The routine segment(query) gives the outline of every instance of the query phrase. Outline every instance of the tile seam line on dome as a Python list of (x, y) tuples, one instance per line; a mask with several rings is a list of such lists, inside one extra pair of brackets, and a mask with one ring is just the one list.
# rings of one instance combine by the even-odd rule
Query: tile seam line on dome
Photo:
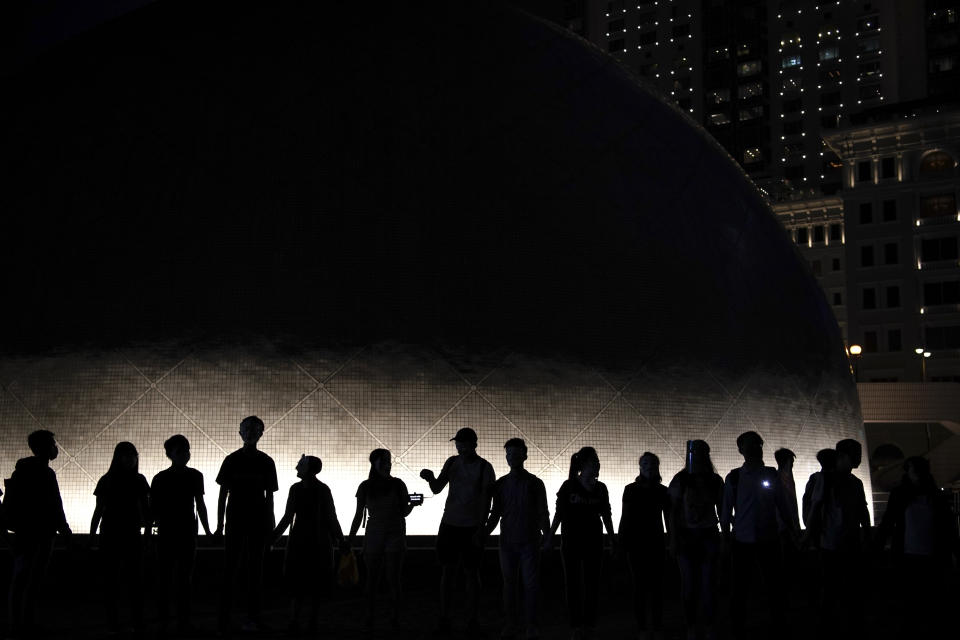
[(298, 408), (319, 390), (322, 389), (326, 382), (336, 375), (364, 349), (360, 349), (354, 354), (348, 358), (333, 372), (324, 378), (323, 381), (319, 380), (311, 374), (298, 362), (292, 359), (288, 361), (294, 365), (294, 367), (309, 378), (314, 384), (314, 388), (310, 390), (298, 401), (267, 427), (264, 429), (264, 435), (273, 429), (296, 409)]
[(498, 407), (478, 389), (474, 392), (486, 403), (524, 438), (525, 442), (532, 444), (535, 449), (542, 455), (549, 465), (551, 462), (551, 457), (545, 453), (538, 443), (516, 424)]
[[(16, 393), (8, 386), (3, 390), (11, 396), (40, 428), (47, 429), (47, 426), (36, 416)], [(74, 455), (69, 452), (58, 440), (57, 445), (67, 458), (57, 469), (61, 470), (74, 460)], [(78, 463), (77, 465), (82, 471), (92, 479), (92, 477)]]
[(650, 421), (645, 415), (634, 406), (626, 396), (621, 396), (622, 401), (635, 412), (654, 432), (674, 454), (679, 459), (683, 460), (686, 457), (679, 453), (663, 435)]
[(551, 460), (553, 462), (557, 461), (579, 437), (581, 437), (596, 421), (621, 395), (615, 392), (610, 398), (591, 420), (586, 423), (577, 433), (573, 438), (568, 441)]
[[(713, 427), (705, 437), (705, 442), (717, 430), (724, 419), (730, 411), (738, 402), (756, 373), (751, 374), (738, 393), (735, 397), (719, 382), (708, 367), (707, 372), (710, 376), (727, 395), (730, 401)], [(749, 415), (747, 419), (755, 429), (758, 429)]]
[[(326, 394), (352, 419), (372, 438), (383, 448), (389, 449), (384, 441), (372, 431), (355, 415), (327, 388), (323, 387), (321, 391)], [(397, 463), (411, 473), (414, 473), (412, 469), (401, 460), (397, 459)]]
[(418, 444), (431, 433), (435, 430), (438, 425), (451, 413), (462, 404), (462, 403), (471, 393), (475, 393), (487, 378), (489, 378), (499, 367), (506, 358), (507, 355), (475, 384), (472, 383), (445, 358), (441, 354), (434, 351), (436, 356), (456, 375), (467, 385), (468, 389), (444, 414), (433, 423), (427, 431), (422, 434), (401, 453), (397, 457), (402, 458), (406, 455)]
[[(186, 361), (193, 352), (189, 353), (154, 382), (124, 355), (123, 357), (134, 370), (151, 384), (143, 395), (152, 390), (156, 391), (163, 399), (179, 413), (210, 442), (226, 456), (227, 451), (214, 439), (192, 418), (182, 409), (165, 393), (156, 385)], [(108, 425), (89, 442), (92, 442), (110, 426)]]

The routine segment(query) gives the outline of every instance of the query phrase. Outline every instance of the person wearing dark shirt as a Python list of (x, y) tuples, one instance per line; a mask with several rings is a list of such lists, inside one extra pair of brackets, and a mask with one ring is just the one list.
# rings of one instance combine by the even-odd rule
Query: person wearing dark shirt
[(366, 567), (366, 587), (365, 624), (368, 628), (373, 626), (376, 619), (376, 595), (381, 575), (385, 579), (390, 595), (390, 622), (395, 631), (399, 626), (401, 608), (401, 579), (403, 559), (406, 549), (406, 518), (420, 502), (412, 503), (404, 481), (391, 475), (392, 465), (390, 450), (379, 448), (372, 451), (369, 457), (370, 467), (367, 479), (360, 483), (356, 494), (357, 502), (355, 514), (350, 529), (350, 547), (354, 545), (355, 536), (366, 512), (365, 532), (363, 544), (363, 556)]
[(53, 432), (44, 430), (31, 432), (26, 441), (34, 456), (18, 460), (8, 484), (8, 494), (4, 501), (5, 526), (16, 533), (13, 543), (13, 562), (8, 605), (11, 637), (36, 633), (36, 610), (41, 598), (42, 581), (51, 560), (56, 534), (68, 536), (72, 533), (66, 520), (56, 474), (48, 464), (58, 457), (58, 449)]
[(600, 462), (594, 447), (584, 447), (572, 456), (568, 477), (558, 491), (554, 519), (543, 546), (549, 547), (557, 528), (562, 524), (561, 552), (565, 579), (567, 603), (574, 638), (589, 638), (594, 632), (596, 627), (603, 545), (603, 527), (608, 532), (611, 549), (616, 543), (607, 488), (599, 479)]
[(222, 633), (229, 633), (234, 587), (239, 569), (245, 567), (247, 582), (245, 590), (248, 618), (242, 628), (247, 631), (257, 631), (264, 627), (260, 614), (263, 566), (266, 549), (275, 525), (273, 494), (278, 488), (275, 464), (269, 456), (257, 449), (257, 444), (264, 432), (264, 423), (257, 416), (249, 416), (240, 423), (239, 434), (243, 442), (242, 448), (230, 454), (224, 459), (216, 480), (220, 486), (216, 535), (224, 534), (225, 563), (218, 624)]
[(627, 554), (633, 588), (635, 617), (641, 635), (647, 635), (647, 604), (649, 603), (652, 632), (659, 633), (662, 629), (663, 602), (662, 589), (664, 577), (665, 551), (664, 524), (669, 522), (670, 501), (667, 489), (661, 482), (659, 458), (651, 452), (645, 452), (639, 459), (639, 474), (634, 482), (625, 487), (622, 500), (622, 512), (618, 535), (621, 547)]
[(724, 487), (723, 479), (715, 472), (710, 456), (710, 447), (704, 440), (691, 440), (687, 444), (686, 468), (677, 473), (671, 481), (667, 491), (671, 498), (669, 534), (669, 554), (676, 557), (680, 572), (683, 609), (688, 638), (696, 638), (698, 624), (703, 626), (708, 637), (714, 637), (714, 624), (716, 593), (716, 576), (721, 544), (718, 526)]
[(95, 489), (96, 503), (90, 526), (91, 541), (100, 530), (100, 547), (104, 557), (108, 623), (112, 631), (120, 631), (118, 603), (125, 596), (130, 605), (133, 627), (138, 632), (143, 629), (143, 547), (142, 528), (149, 531), (150, 519), (148, 502), (149, 488), (146, 478), (138, 471), (139, 457), (135, 446), (129, 442), (121, 442), (116, 445), (109, 469), (99, 480)]
[(524, 469), (524, 463), (527, 458), (527, 447), (523, 439), (513, 438), (504, 443), (505, 453), (510, 472), (496, 481), (493, 491), (493, 506), (484, 528), (478, 535), (487, 536), (500, 522), (500, 561), (503, 580), (503, 600), (506, 619), (501, 638), (518, 636), (518, 573), (524, 590), (524, 637), (528, 639), (540, 637), (537, 622), (541, 536), (549, 532), (550, 525), (545, 486), (539, 478)]
[(297, 477), (301, 480), (290, 487), (284, 513), (273, 533), (273, 538), (276, 542), (287, 528), (291, 528), (287, 543), (283, 568), (284, 576), (293, 593), (291, 632), (297, 632), (301, 628), (300, 621), (308, 599), (311, 603), (308, 614), (307, 629), (311, 634), (317, 631), (320, 597), (328, 591), (333, 574), (333, 541), (343, 547), (344, 537), (338, 520), (332, 495), (328, 486), (317, 479), (317, 475), (322, 469), (322, 462), (318, 457), (302, 455), (296, 466)]
[(837, 454), (834, 472), (826, 476), (829, 482), (822, 491), (822, 504), (819, 509), (823, 521), (818, 527), (823, 586), (821, 621), (823, 631), (837, 631), (845, 637), (857, 637), (863, 633), (863, 593), (866, 587), (862, 582), (863, 569), (861, 552), (868, 538), (871, 524), (863, 484), (852, 472), (862, 461), (862, 448), (858, 440), (846, 439), (836, 443)]
[(171, 461), (171, 466), (155, 475), (151, 484), (150, 502), (151, 514), (157, 527), (158, 593), (159, 627), (161, 634), (165, 634), (168, 626), (170, 594), (175, 592), (177, 601), (178, 631), (183, 634), (190, 633), (192, 628), (190, 620), (191, 584), (196, 555), (198, 515), (205, 534), (211, 535), (204, 497), (204, 480), (201, 472), (186, 466), (190, 459), (190, 444), (185, 436), (176, 434), (164, 442), (165, 453)]

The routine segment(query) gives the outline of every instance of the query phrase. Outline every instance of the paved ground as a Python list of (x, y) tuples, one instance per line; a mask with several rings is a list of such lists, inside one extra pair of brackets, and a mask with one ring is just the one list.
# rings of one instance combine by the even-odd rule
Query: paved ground
[[(359, 589), (337, 590), (323, 606), (321, 637), (336, 638), (432, 639), (438, 637), (434, 632), (438, 570), (432, 550), (412, 549), (408, 552), (404, 571), (405, 609), (400, 630), (381, 627), (366, 631), (361, 622), (362, 602)], [(104, 604), (96, 552), (81, 548), (57, 551), (48, 581), (51, 597), (41, 617), (50, 637), (88, 639), (109, 637), (104, 630)], [(636, 637), (629, 601), (630, 588), (626, 567), (614, 558), (606, 558), (601, 589), (601, 620), (596, 637), (616, 640)], [(896, 638), (896, 611), (899, 595), (891, 590), (898, 585), (891, 568), (880, 563), (864, 577), (864, 585), (873, 594), (867, 606), (867, 624), (862, 637)], [(215, 637), (217, 592), (221, 554), (217, 549), (202, 549), (198, 556), (198, 568), (195, 584), (196, 638)], [(541, 636), (546, 640), (570, 637), (562, 594), (562, 572), (557, 551), (544, 556)], [(269, 557), (265, 580), (265, 619), (272, 631), (254, 634), (235, 633), (236, 638), (285, 638), (289, 615), (289, 601), (283, 587), (281, 572), (282, 550), (274, 550)], [(495, 550), (490, 549), (484, 560), (484, 582), (480, 628), (468, 633), (461, 622), (448, 637), (476, 637), (497, 640), (501, 624), (499, 567)], [(801, 576), (794, 579), (790, 605), (790, 630), (778, 637), (816, 638), (814, 610), (803, 593)], [(665, 623), (667, 638), (683, 638), (675, 570), (669, 571), (665, 583), (666, 594)], [(9, 552), (0, 554), (0, 577), (5, 585), (9, 569)], [(960, 581), (955, 570), (951, 575), (952, 600), (959, 592)], [(757, 624), (747, 636), (751, 638), (768, 638)], [(147, 616), (153, 626), (152, 596), (148, 589)], [(805, 558), (800, 566), (813, 567), (814, 558)], [(721, 616), (720, 631), (726, 627), (726, 616)]]

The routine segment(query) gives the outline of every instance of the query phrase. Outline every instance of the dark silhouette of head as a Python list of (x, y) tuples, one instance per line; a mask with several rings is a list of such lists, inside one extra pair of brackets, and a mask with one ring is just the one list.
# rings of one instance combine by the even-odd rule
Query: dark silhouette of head
[(304, 454), (302, 455), (296, 467), (298, 477), (302, 478), (315, 477), (322, 469), (322, 462), (320, 458)]
[(837, 466), (845, 468), (854, 469), (860, 465), (862, 460), (862, 446), (857, 440), (851, 439), (844, 439), (836, 443), (837, 459)]
[(165, 455), (176, 465), (185, 465), (190, 459), (190, 445), (188, 439), (181, 434), (177, 434), (167, 439), (164, 443)]
[(255, 446), (264, 433), (265, 426), (262, 420), (256, 416), (250, 416), (243, 419), (240, 424), (239, 431), (240, 436), (245, 445), (251, 446)]
[(577, 478), (582, 474), (589, 477), (587, 479), (596, 479), (599, 473), (600, 467), (600, 463), (598, 455), (594, 448), (587, 446), (582, 448), (572, 455), (569, 469), (568, 478), (572, 480)]
[(458, 454), (463, 455), (470, 456), (475, 453), (478, 441), (477, 433), (471, 427), (463, 427), (456, 432), (455, 436), (450, 440), (454, 441)]
[(121, 473), (138, 473), (139, 461), (139, 457), (137, 449), (132, 443), (125, 441), (121, 441), (115, 447), (108, 473), (112, 474)]
[(638, 462), (640, 475), (648, 480), (659, 482), (662, 480), (660, 472), (660, 460), (658, 456), (651, 452), (647, 451), (641, 455)]
[(525, 441), (521, 438), (510, 438), (504, 445), (506, 459), (508, 464), (511, 469), (522, 469), (527, 456), (528, 451)]
[(705, 440), (693, 440), (688, 442), (688, 455), (686, 471), (690, 473), (713, 473), (715, 472), (710, 455), (710, 446)]
[(392, 465), (391, 452), (387, 449), (379, 448), (374, 450), (369, 454), (370, 467), (368, 478), (371, 480), (379, 480), (390, 476)]
[(919, 456), (911, 456), (906, 459), (903, 464), (904, 476), (904, 483), (917, 489), (925, 492), (936, 491), (936, 483), (931, 471), (929, 460)]
[(736, 443), (739, 451), (744, 458), (745, 462), (758, 462), (762, 461), (763, 452), (762, 451), (763, 441), (759, 434), (754, 431), (746, 431), (738, 436)]
[(827, 448), (828, 449), (822, 449), (816, 453), (816, 458), (821, 467), (821, 471), (826, 472), (831, 472), (836, 468), (837, 455), (838, 455), (836, 450)]
[(57, 458), (58, 454), (58, 448), (56, 444), (55, 436), (53, 432), (46, 430), (37, 430), (30, 433), (27, 438), (28, 446), (33, 454), (38, 457), (48, 460), (53, 460)]
[(796, 455), (792, 450), (785, 448), (780, 448), (775, 451), (774, 456), (779, 470), (786, 472), (792, 470)]

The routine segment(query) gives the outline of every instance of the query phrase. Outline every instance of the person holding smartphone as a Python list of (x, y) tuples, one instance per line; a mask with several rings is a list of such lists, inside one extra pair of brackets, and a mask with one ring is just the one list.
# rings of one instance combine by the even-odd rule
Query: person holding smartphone
[(376, 620), (376, 593), (381, 574), (385, 579), (390, 595), (391, 604), (390, 621), (393, 628), (399, 627), (401, 606), (401, 576), (403, 556), (405, 551), (405, 519), (415, 507), (422, 503), (422, 496), (411, 498), (404, 481), (391, 475), (392, 463), (390, 450), (377, 448), (369, 455), (370, 467), (368, 479), (361, 482), (356, 493), (357, 505), (349, 536), (350, 546), (354, 546), (356, 534), (366, 514), (363, 554), (366, 567), (366, 592), (365, 625), (372, 628)]

